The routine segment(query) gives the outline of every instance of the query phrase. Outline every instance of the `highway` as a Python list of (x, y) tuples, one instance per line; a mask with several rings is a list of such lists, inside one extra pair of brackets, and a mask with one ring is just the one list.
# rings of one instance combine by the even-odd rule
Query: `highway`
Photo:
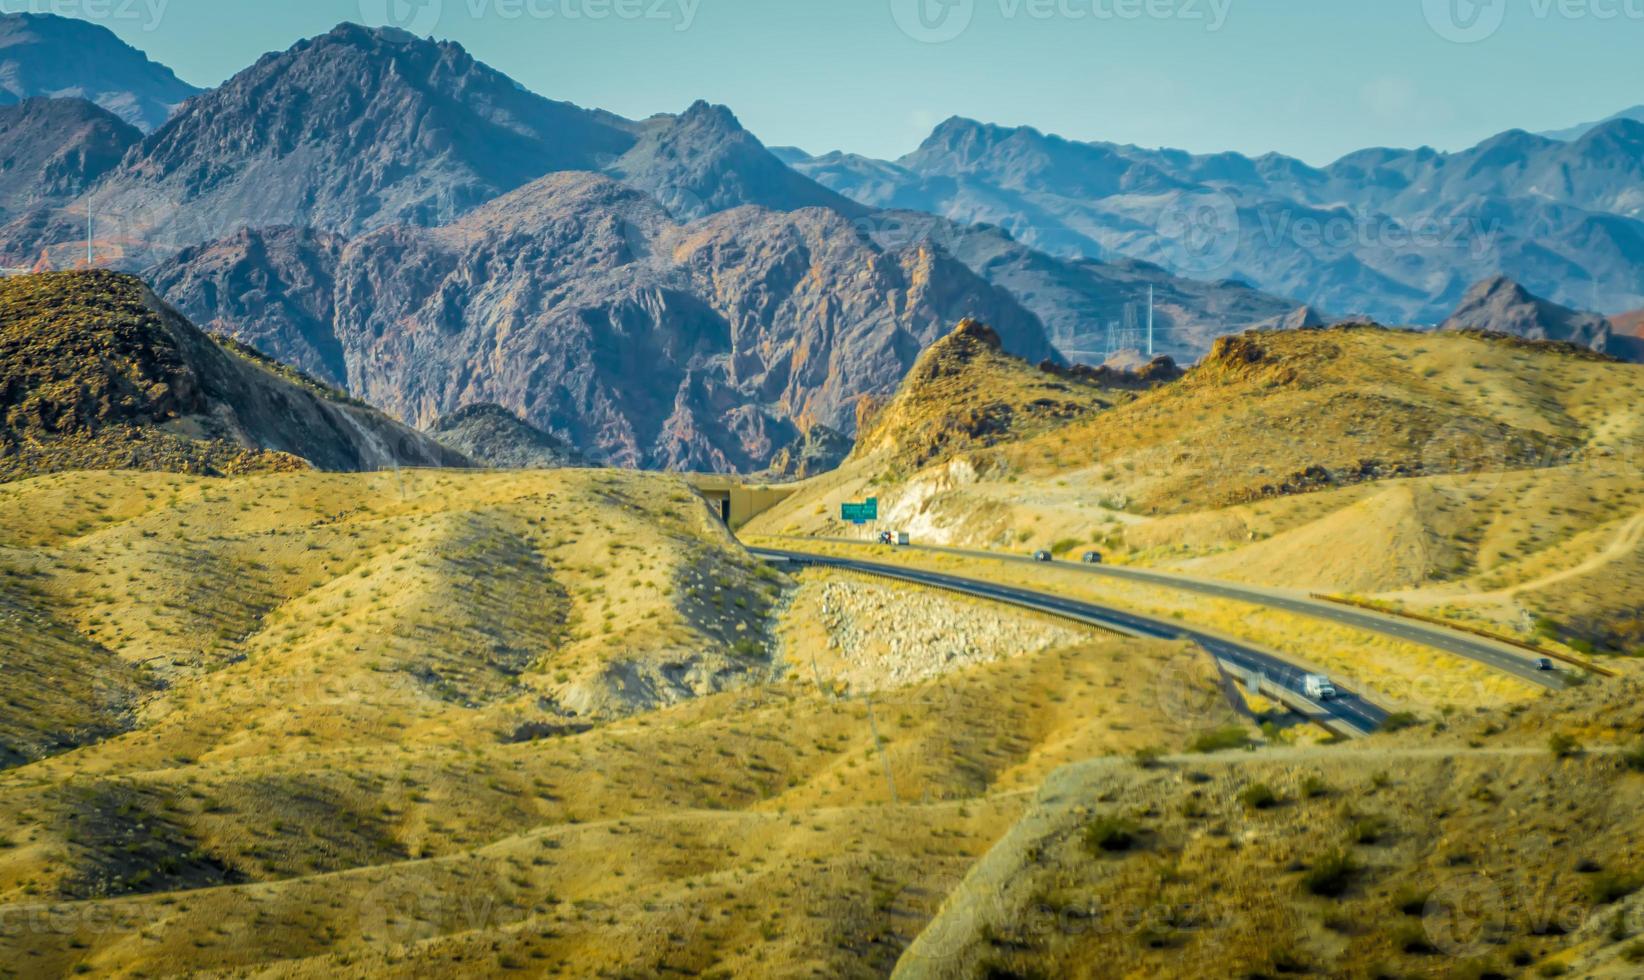
[(1303, 706), (1311, 718), (1344, 734), (1368, 734), (1378, 729), (1388, 717), (1388, 711), (1338, 685), (1339, 699), (1319, 703), (1308, 698), (1303, 689), (1304, 670), (1267, 652), (1174, 623), (1051, 594), (923, 570), (846, 558), (753, 547), (749, 552), (763, 560), (807, 566), (829, 567), (880, 576), (1023, 607), (1129, 635), (1157, 639), (1194, 641), (1227, 668), (1246, 675), (1260, 673), (1267, 688), (1281, 688), (1287, 701)]
[[(1054, 567), (1205, 595), (1216, 598), (1248, 603), (1333, 622), (1470, 659), (1496, 670), (1552, 690), (1562, 690), (1565, 686), (1559, 672), (1540, 671), (1536, 665), (1537, 655), (1481, 637), (1392, 615), (1341, 605), (1273, 589), (1201, 579), (1165, 572), (1119, 566), (1064, 562)], [(915, 546), (917, 550), (967, 557), (1034, 564), (1032, 557), (936, 546)], [(831, 538), (814, 540), (861, 545), (866, 542)]]

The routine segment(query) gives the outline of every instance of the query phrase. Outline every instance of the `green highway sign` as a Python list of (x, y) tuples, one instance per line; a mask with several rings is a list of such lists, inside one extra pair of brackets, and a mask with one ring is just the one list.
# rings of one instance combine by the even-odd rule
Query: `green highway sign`
[(843, 503), (841, 509), (841, 516), (843, 521), (858, 524), (877, 521), (878, 517), (878, 502), (876, 498), (871, 498), (862, 503)]

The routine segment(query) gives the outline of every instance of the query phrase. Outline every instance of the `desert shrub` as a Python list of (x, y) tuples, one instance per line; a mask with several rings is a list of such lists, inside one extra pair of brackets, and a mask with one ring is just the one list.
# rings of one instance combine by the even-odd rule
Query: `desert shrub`
[(1330, 796), (1333, 792), (1333, 788), (1321, 777), (1315, 774), (1311, 774), (1304, 778), (1301, 784), (1301, 795), (1307, 799), (1316, 799)]
[(1394, 937), (1394, 943), (1399, 949), (1408, 954), (1417, 955), (1431, 955), (1440, 952), (1422, 926), (1412, 924), (1404, 926), (1397, 930)]
[(1628, 768), (1636, 772), (1644, 772), (1644, 743), (1641, 744), (1623, 754), (1623, 761)]
[(1384, 816), (1372, 814), (1351, 817), (1349, 835), (1355, 843), (1363, 845), (1373, 845), (1384, 842), (1393, 836), (1397, 828), (1392, 820)]
[(1239, 795), (1240, 800), (1249, 810), (1263, 810), (1275, 808), (1282, 802), (1280, 795), (1270, 787), (1262, 783), (1257, 783), (1247, 786)]
[(1430, 897), (1429, 891), (1406, 888), (1397, 893), (1394, 898), (1394, 905), (1400, 913), (1406, 916), (1417, 918), (1423, 917), (1426, 913)]
[(1336, 851), (1327, 854), (1318, 859), (1303, 877), (1303, 884), (1308, 892), (1319, 897), (1338, 898), (1347, 893), (1362, 872), (1362, 868), (1349, 852)]
[(1151, 769), (1159, 767), (1165, 754), (1162, 749), (1154, 747), (1146, 747), (1136, 750), (1133, 754), (1133, 759), (1137, 766), (1144, 769)]
[(1382, 725), (1380, 731), (1388, 733), (1394, 733), (1421, 725), (1421, 718), (1412, 712), (1397, 712), (1389, 715)]
[(1311, 964), (1296, 951), (1289, 949), (1281, 949), (1271, 954), (1269, 959), (1271, 972), (1277, 975), (1298, 975), (1307, 974), (1312, 972)]
[(1566, 759), (1580, 755), (1583, 751), (1583, 747), (1580, 742), (1570, 735), (1561, 732), (1552, 734), (1547, 742), (1550, 750), (1558, 759)]
[(1616, 902), (1644, 889), (1644, 874), (1636, 873), (1604, 873), (1594, 877), (1589, 884), (1589, 894), (1595, 904), (1604, 905)]
[(1195, 737), (1189, 745), (1191, 751), (1205, 754), (1242, 748), (1249, 745), (1249, 738), (1244, 729), (1238, 726), (1228, 726), (1222, 728), (1202, 733)]
[(1055, 554), (1067, 554), (1081, 547), (1083, 543), (1080, 539), (1074, 538), (1064, 538), (1056, 541), (1052, 546), (1051, 551)]
[(1103, 816), (1097, 818), (1087, 825), (1083, 832), (1083, 840), (1086, 850), (1093, 854), (1113, 854), (1127, 852), (1139, 843), (1141, 830), (1135, 823), (1119, 817)]

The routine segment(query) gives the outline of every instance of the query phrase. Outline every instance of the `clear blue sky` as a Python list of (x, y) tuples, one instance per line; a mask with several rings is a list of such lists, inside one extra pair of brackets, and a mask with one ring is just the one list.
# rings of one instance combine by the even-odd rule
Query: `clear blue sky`
[[(955, 114), (1006, 124), (1025, 124), (1062, 135), (1204, 151), (1287, 152), (1318, 164), (1365, 145), (1464, 147), (1502, 130), (1561, 128), (1644, 102), (1644, 0), (1104, 0), (0, 0), (0, 10), (53, 9), (99, 21), (197, 85), (214, 85), (260, 56), (345, 21), (378, 22), (389, 9), (436, 36), (449, 38), (541, 94), (634, 117), (681, 110), (697, 97), (729, 105), (765, 143), (893, 157), (913, 149), (936, 122)], [(1488, 36), (1457, 44), (1469, 31)]]

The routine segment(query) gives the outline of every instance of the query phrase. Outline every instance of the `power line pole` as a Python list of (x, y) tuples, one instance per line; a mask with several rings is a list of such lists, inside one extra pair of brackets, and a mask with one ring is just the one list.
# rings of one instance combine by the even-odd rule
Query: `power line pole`
[(88, 196), (87, 203), (87, 269), (94, 267), (94, 212), (92, 202)]
[(1147, 323), (1147, 350), (1149, 359), (1154, 358), (1154, 287), (1149, 285), (1149, 293)]

